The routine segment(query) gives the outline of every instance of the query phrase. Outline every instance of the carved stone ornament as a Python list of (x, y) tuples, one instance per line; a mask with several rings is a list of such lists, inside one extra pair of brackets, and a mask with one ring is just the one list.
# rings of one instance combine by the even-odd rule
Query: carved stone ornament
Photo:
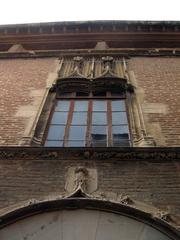
[(0, 160), (4, 160), (8, 159), (14, 161), (12, 160), (21, 159), (25, 160), (32, 159), (37, 160), (42, 159), (45, 161), (51, 159), (63, 160), (70, 159), (78, 159), (76, 160), (84, 159), (105, 160), (109, 160), (111, 159), (117, 161), (136, 161), (134, 160), (143, 161), (157, 161), (155, 162), (162, 161), (171, 161), (180, 160), (180, 148), (173, 148), (145, 147), (147, 148), (141, 147), (127, 147), (115, 148), (107, 147), (99, 149), (97, 148), (84, 148), (86, 147), (76, 149), (72, 148), (64, 148), (53, 147), (55, 148), (49, 147), (8, 147), (0, 147)]
[(157, 211), (154, 215), (154, 217), (162, 220), (168, 222), (172, 222), (172, 219), (170, 213), (165, 211), (159, 211), (161, 210)]
[(113, 57), (105, 57), (103, 58), (106, 65), (107, 65), (104, 71), (97, 77), (91, 78), (93, 77), (87, 77), (80, 73), (78, 65), (82, 61), (82, 57), (77, 57), (75, 58), (77, 63), (75, 68), (73, 72), (69, 75), (65, 77), (60, 77), (57, 79), (56, 86), (57, 93), (70, 92), (79, 91), (77, 92), (104, 91), (112, 91), (117, 92), (124, 94), (127, 92), (125, 91), (133, 92), (134, 89), (132, 85), (128, 83), (127, 79), (125, 77), (121, 77), (112, 72), (110, 65), (109, 65), (112, 60), (113, 62)]
[[(92, 194), (88, 194), (84, 192), (81, 188), (79, 188), (69, 195), (66, 194), (62, 196), (62, 195), (47, 197), (44, 199), (30, 199), (20, 204), (14, 205), (8, 208), (2, 209), (0, 213), (0, 229), (2, 229), (10, 224), (15, 223), (19, 220), (23, 219), (27, 217), (42, 213), (47, 212), (67, 210), (81, 209), (83, 208), (91, 210), (97, 210), (105, 212), (111, 212), (122, 215), (129, 216), (130, 218), (134, 218), (141, 222), (149, 223), (147, 225), (153, 226), (158, 229), (167, 234), (171, 238), (169, 239), (179, 240), (180, 235), (179, 231), (178, 218), (174, 221), (169, 220), (169, 218), (167, 222), (166, 215), (168, 213), (162, 211), (151, 205), (148, 205), (142, 202), (139, 202), (133, 199), (133, 204), (129, 203), (129, 200), (126, 202), (127, 199), (131, 199), (127, 196), (124, 197), (125, 202), (122, 202), (122, 197), (112, 192), (96, 192)], [(155, 216), (156, 213), (160, 213), (160, 216)], [(112, 196), (116, 196), (116, 198), (112, 198)], [(172, 218), (176, 216), (173, 215)]]
[(102, 60), (104, 64), (104, 69), (108, 69), (106, 68), (112, 69), (113, 65), (112, 67), (113, 63), (113, 57), (109, 56), (105, 56), (107, 57), (102, 57)]
[(77, 190), (78, 189), (80, 189), (86, 193), (90, 193), (94, 192), (97, 188), (97, 170), (95, 169), (91, 169), (83, 167), (70, 167), (67, 172), (66, 179), (65, 188), (67, 192), (71, 193)]
[(75, 70), (80, 71), (82, 70), (83, 61), (83, 57), (77, 56), (73, 58), (74, 64), (74, 71), (77, 71)]

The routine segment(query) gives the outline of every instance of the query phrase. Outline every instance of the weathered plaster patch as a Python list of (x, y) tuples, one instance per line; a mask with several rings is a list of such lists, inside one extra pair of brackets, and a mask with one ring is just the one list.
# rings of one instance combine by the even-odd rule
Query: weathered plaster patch
[(38, 98), (36, 97), (42, 97), (44, 93), (44, 89), (34, 89), (30, 91), (30, 96)]
[(144, 113), (154, 113), (163, 114), (167, 114), (168, 112), (168, 106), (166, 104), (160, 103), (143, 103), (142, 105), (142, 109)]
[(147, 130), (149, 134), (153, 136), (155, 140), (157, 145), (160, 146), (164, 146), (166, 145), (164, 136), (163, 136), (160, 124), (158, 123), (147, 123)]
[(18, 117), (24, 117), (28, 118), (33, 116), (35, 115), (38, 108), (37, 103), (34, 107), (34, 104), (30, 105), (20, 106), (18, 110), (19, 111), (17, 111), (15, 116)]

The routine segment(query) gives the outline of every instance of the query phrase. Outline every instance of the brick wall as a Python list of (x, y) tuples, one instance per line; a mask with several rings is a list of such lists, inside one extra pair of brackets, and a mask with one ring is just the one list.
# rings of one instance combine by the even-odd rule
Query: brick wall
[[(90, 159), (92, 160), (63, 160), (43, 159), (40, 155), (38, 159), (0, 159), (0, 209), (11, 206), (15, 204), (20, 204), (31, 199), (41, 200), (49, 197), (58, 196), (65, 193), (65, 185), (66, 175), (69, 167), (83, 166), (97, 169), (98, 175), (98, 192), (128, 195), (134, 199), (152, 205), (176, 215), (180, 215), (180, 177), (179, 173), (180, 165), (177, 160), (163, 161), (152, 159), (152, 161), (139, 161), (135, 160), (131, 161), (115, 161), (106, 159), (101, 161)], [(131, 58), (128, 63), (128, 70), (134, 72), (135, 79), (140, 102), (143, 110), (146, 126), (149, 134), (153, 135), (158, 145), (171, 146), (180, 146), (180, 112), (178, 108), (180, 100), (180, 59), (176, 58), (139, 58)], [(0, 105), (0, 145), (18, 145), (24, 135), (25, 130), (28, 123), (32, 115), (28, 115), (30, 110), (39, 104), (36, 99), (42, 99), (41, 92), (45, 90), (47, 86), (47, 80), (49, 72), (54, 72), (56, 68), (55, 59), (51, 58), (52, 59), (0, 60), (0, 82), (1, 86)]]
[[(128, 63), (128, 70), (133, 71), (140, 100), (148, 133), (154, 137), (158, 146), (180, 146), (180, 129), (179, 125), (180, 119), (180, 112), (178, 108), (180, 100), (180, 58), (160, 57), (137, 57), (135, 58), (131, 58)], [(56, 66), (54, 58), (44, 58), (42, 59), (22, 59), (0, 60), (0, 84), (1, 88), (0, 103), (0, 145), (19, 145), (25, 133), (26, 129), (31, 122), (34, 115), (38, 113), (38, 107), (43, 96), (43, 92), (47, 86), (48, 73), (55, 71)]]
[(43, 91), (45, 90), (47, 82), (46, 82), (49, 72), (53, 72), (55, 69), (55, 59), (51, 58), (41, 59), (22, 59), (0, 60), (0, 85), (1, 89), (0, 98), (0, 145), (18, 145), (23, 137), (26, 128), (32, 116), (38, 112), (34, 110), (38, 108), (42, 99)]
[(75, 160), (41, 159), (39, 156), (39, 159), (17, 160), (0, 160), (0, 181), (1, 185), (0, 192), (0, 209), (16, 204), (20, 204), (31, 199), (41, 200), (64, 194), (69, 196), (69, 193), (65, 192), (65, 182), (68, 168), (72, 167), (83, 166), (97, 169), (98, 173), (98, 188), (96, 191), (106, 194), (110, 193), (127, 195), (135, 200), (143, 202), (163, 210), (166, 210), (173, 214), (178, 215), (180, 214), (180, 208), (179, 204), (180, 200), (180, 177), (179, 173), (180, 165), (177, 160), (171, 161), (135, 161), (105, 160), (101, 161), (97, 160)]
[(146, 126), (149, 134), (153, 135), (156, 141), (159, 146), (180, 146), (180, 111), (179, 107), (180, 99), (180, 58), (170, 57), (138, 57), (130, 59), (128, 63), (128, 67), (129, 71), (133, 71), (136, 79), (135, 79), (137, 87), (140, 97), (141, 104), (143, 109)]

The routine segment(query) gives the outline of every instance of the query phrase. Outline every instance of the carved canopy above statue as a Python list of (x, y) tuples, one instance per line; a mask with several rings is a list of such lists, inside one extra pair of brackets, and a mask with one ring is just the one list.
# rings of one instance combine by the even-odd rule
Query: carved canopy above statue
[[(83, 67), (88, 63), (85, 62), (87, 61), (80, 57), (73, 58), (73, 64), (74, 68), (72, 68), (73, 70), (70, 74), (65, 76), (64, 78), (60, 72), (56, 85), (56, 90), (59, 92), (77, 92), (75, 91), (82, 92), (89, 92), (94, 91), (98, 92), (103, 91), (109, 91), (118, 92), (123, 94), (127, 91), (133, 91), (133, 87), (129, 84), (125, 75), (124, 72), (120, 74), (116, 74), (115, 69), (115, 63), (113, 58), (108, 56), (106, 57), (102, 57), (100, 61), (98, 63), (92, 62), (91, 72), (88, 77), (87, 74), (83, 74), (83, 69), (88, 66)], [(99, 69), (101, 68), (101, 72), (100, 70), (98, 70), (101, 73), (98, 75), (93, 73), (97, 71), (97, 66), (99, 63)], [(119, 63), (119, 68), (123, 69), (122, 64), (123, 63)]]
[(77, 92), (75, 91), (82, 92), (89, 92), (94, 91), (98, 92), (105, 91), (109, 91), (118, 92), (123, 94), (127, 91), (133, 91), (133, 89), (132, 85), (128, 84), (126, 79), (122, 79), (117, 77), (101, 77), (93, 79), (89, 79), (80, 77), (71, 77), (70, 75), (70, 77), (62, 79), (60, 79), (57, 81), (56, 90), (59, 92)]

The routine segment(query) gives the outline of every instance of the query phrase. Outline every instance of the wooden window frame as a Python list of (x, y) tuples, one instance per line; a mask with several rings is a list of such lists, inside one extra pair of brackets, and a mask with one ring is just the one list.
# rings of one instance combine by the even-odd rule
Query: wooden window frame
[(127, 124), (123, 124), (128, 126), (129, 143), (128, 147), (132, 146), (132, 140), (130, 128), (129, 117), (127, 105), (127, 98), (125, 94), (123, 95), (119, 93), (119, 95), (115, 96), (114, 97), (110, 91), (106, 91), (106, 95), (104, 96), (94, 96), (92, 92), (88, 93), (90, 94), (86, 96), (78, 96), (77, 97), (76, 92), (71, 92), (69, 96), (66, 96), (56, 95), (54, 103), (48, 120), (43, 139), (43, 143), (44, 147), (46, 142), (53, 115), (54, 114), (56, 105), (58, 101), (65, 100), (70, 101), (70, 105), (67, 118), (67, 122), (65, 127), (65, 131), (63, 141), (63, 146), (59, 148), (66, 147), (68, 147), (68, 142), (69, 132), (72, 121), (73, 113), (76, 99), (77, 100), (88, 100), (87, 121), (86, 135), (85, 138), (85, 146), (80, 146), (83, 147), (90, 147), (94, 148), (94, 146), (92, 146), (91, 136), (92, 120), (92, 116), (93, 100), (103, 100), (107, 101), (107, 112), (106, 110), (107, 116), (107, 146), (103, 146), (106, 147), (114, 147), (113, 145), (112, 128), (112, 116), (111, 101), (114, 100), (124, 100), (125, 106), (125, 110), (127, 117)]

